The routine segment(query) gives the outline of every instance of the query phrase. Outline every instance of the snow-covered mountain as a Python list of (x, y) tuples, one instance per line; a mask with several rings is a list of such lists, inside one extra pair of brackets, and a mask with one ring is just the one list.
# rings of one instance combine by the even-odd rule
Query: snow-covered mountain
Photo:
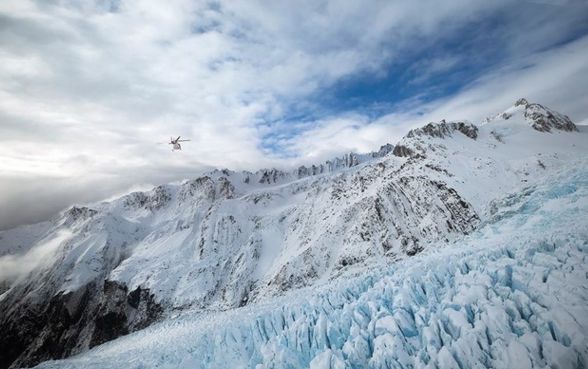
[(432, 243), (418, 256), (391, 263), (384, 259), (370, 263), (369, 267), (350, 268), (337, 280), (288, 292), (283, 296), (223, 312), (203, 313), (188, 312), (162, 321), (146, 329), (97, 347), (87, 353), (62, 361), (43, 363), (38, 367), (44, 369), (237, 368), (299, 368), (322, 369), (357, 368), (433, 368), (452, 369), (477, 368), (584, 368), (588, 359), (587, 321), (588, 309), (586, 289), (588, 222), (588, 172), (585, 167), (567, 167), (546, 176), (542, 182), (496, 202), (486, 222), (468, 236), (450, 243), (440, 242)]
[[(132, 193), (110, 202), (71, 208), (51, 221), (0, 232), (0, 265), (27, 265), (27, 271), (10, 273), (0, 285), (0, 367), (21, 367), (82, 352), (89, 348), (187, 311), (208, 314), (247, 305), (250, 312), (282, 295), (308, 294), (310, 286), (333, 285), (353, 271), (361, 277), (377, 264), (411, 265), (407, 259), (425, 250), (448, 248), (491, 223), (510, 206), (507, 194), (519, 195), (561, 172), (562, 168), (587, 168), (588, 128), (575, 126), (566, 116), (521, 98), (514, 106), (477, 126), (468, 122), (437, 122), (411, 131), (395, 145), (386, 145), (373, 154), (348, 154), (320, 165), (301, 167), (293, 172), (268, 169), (253, 173), (218, 170), (180, 184), (158, 186), (150, 191)], [(339, 361), (340, 351), (324, 359), (332, 363)], [(315, 347), (307, 355), (320, 354)], [(306, 366), (314, 357), (303, 358)]]

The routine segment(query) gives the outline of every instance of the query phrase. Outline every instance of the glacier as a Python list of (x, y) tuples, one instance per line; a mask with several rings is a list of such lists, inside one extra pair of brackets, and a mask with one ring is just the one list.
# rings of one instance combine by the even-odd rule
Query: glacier
[(373, 261), (367, 266), (350, 267), (339, 277), (223, 312), (181, 311), (168, 319), (65, 360), (44, 362), (36, 368), (123, 368), (128, 369), (151, 368), (309, 368), (313, 369), (380, 368), (588, 368), (588, 171), (585, 166), (568, 165), (536, 183), (493, 201), (477, 231), (449, 242), (436, 242), (416, 256), (391, 263), (385, 260)]

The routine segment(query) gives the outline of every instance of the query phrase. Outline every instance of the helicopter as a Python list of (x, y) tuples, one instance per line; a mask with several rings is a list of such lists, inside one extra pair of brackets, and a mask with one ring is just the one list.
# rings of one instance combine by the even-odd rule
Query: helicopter
[(181, 142), (192, 141), (189, 139), (181, 139), (180, 140), (181, 136), (179, 136), (175, 139), (172, 137), (170, 137), (170, 142), (166, 143), (172, 145), (172, 151), (178, 150), (182, 150), (180, 143)]

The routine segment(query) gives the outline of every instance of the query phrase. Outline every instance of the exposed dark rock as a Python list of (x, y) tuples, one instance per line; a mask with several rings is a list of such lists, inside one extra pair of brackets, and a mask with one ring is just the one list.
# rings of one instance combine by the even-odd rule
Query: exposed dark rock
[(66, 211), (66, 217), (71, 221), (84, 220), (88, 219), (92, 217), (98, 213), (96, 210), (88, 208), (89, 207), (81, 207), (73, 206), (73, 207)]
[(457, 130), (466, 136), (472, 139), (477, 139), (478, 135), (478, 127), (470, 123), (458, 122), (459, 123), (454, 123), (452, 124), (457, 124)]
[(171, 196), (169, 192), (165, 186), (157, 186), (152, 192), (149, 197), (148, 206), (149, 210), (155, 210), (160, 208), (164, 206), (171, 200)]
[(235, 193), (235, 188), (233, 184), (226, 178), (225, 177), (221, 177), (220, 179), (219, 177), (219, 187), (218, 191), (220, 196), (224, 198), (229, 199), (233, 198)]
[(372, 153), (372, 157), (383, 157), (387, 155), (394, 150), (394, 146), (390, 144), (387, 144), (380, 147), (379, 151), (375, 152)]
[(0, 368), (16, 367), (28, 367), (48, 359), (66, 357), (77, 352), (77, 348), (83, 340), (81, 336), (83, 330), (88, 324), (87, 306), (91, 303), (92, 297), (89, 290), (93, 289), (94, 285), (88, 285), (74, 292), (57, 294), (44, 303), (8, 306), (2, 306), (2, 319), (0, 323), (0, 329), (3, 333), (0, 339)]
[(383, 157), (389, 154), (395, 147), (389, 143), (380, 147), (379, 151), (374, 152), (367, 154), (357, 154), (352, 152), (325, 162), (323, 164), (307, 166), (301, 166), (293, 173), (299, 178), (304, 178), (310, 176), (326, 173), (330, 173), (342, 168), (348, 168), (356, 166), (368, 158), (374, 158)]
[(526, 104), (525, 117), (533, 122), (532, 127), (536, 130), (542, 132), (550, 132), (554, 129), (571, 132), (572, 131), (577, 131), (577, 128), (568, 116), (559, 113), (551, 110), (539, 104)]
[(291, 289), (304, 287), (309, 284), (317, 278), (318, 278), (318, 273), (310, 261), (311, 258), (309, 252), (309, 248), (301, 255), (305, 258), (309, 259), (309, 262), (304, 264), (304, 270), (300, 273), (292, 273), (290, 263), (285, 264), (271, 281), (271, 285), (277, 285), (281, 291), (286, 291)]
[(454, 132), (457, 131), (472, 139), (477, 139), (478, 133), (478, 128), (474, 124), (463, 122), (455, 122), (445, 123), (447, 122), (435, 123), (431, 122), (421, 128), (410, 130), (406, 137), (409, 138), (426, 135), (426, 136), (442, 138), (449, 136)]
[(163, 311), (162, 307), (154, 301), (153, 295), (151, 295), (148, 289), (143, 289), (139, 287), (129, 293), (127, 287), (116, 282), (108, 280), (104, 282), (103, 293), (97, 311), (95, 321), (95, 326), (90, 343), (90, 347), (92, 347), (145, 327), (149, 325), (157, 319)]
[(166, 205), (171, 199), (171, 195), (168, 190), (165, 186), (159, 186), (148, 192), (135, 192), (130, 194), (126, 196), (124, 203), (126, 207), (135, 208), (144, 208), (148, 209), (152, 211), (156, 210)]
[(454, 175), (449, 172), (445, 169), (437, 165), (431, 164), (432, 163), (428, 163), (424, 166), (432, 170), (442, 173), (446, 174), (449, 177), (453, 177)]
[(128, 294), (126, 287), (114, 282), (106, 281), (102, 283), (92, 282), (75, 291), (65, 293), (61, 292), (50, 298), (47, 303), (4, 305), (0, 306), (0, 368), (31, 367), (44, 360), (64, 358), (85, 350), (90, 347), (147, 326), (157, 319), (163, 311), (162, 307), (155, 302), (148, 290), (138, 288)]
[(504, 143), (504, 141), (502, 135), (493, 130), (489, 133), (499, 142)]
[(540, 160), (537, 160), (538, 166), (542, 168), (542, 169), (546, 169), (546, 167), (544, 163)]
[(414, 155), (414, 151), (407, 147), (403, 145), (395, 145), (393, 151), (393, 155), (400, 157), (410, 157)]
[(216, 198), (216, 193), (217, 193), (215, 181), (209, 176), (203, 176), (196, 179), (187, 182), (183, 184), (179, 192), (178, 197), (179, 200), (182, 201), (189, 199), (202, 198), (212, 201)]
[(148, 199), (148, 196), (143, 192), (135, 192), (126, 196), (125, 199), (124, 205), (127, 207), (132, 208), (140, 208), (144, 207), (147, 203)]
[(393, 152), (394, 156), (403, 157), (416, 158), (419, 156), (423, 156), (428, 152), (433, 152), (440, 148), (445, 147), (440, 142), (429, 142), (421, 137), (426, 137), (443, 138), (451, 136), (456, 132), (460, 133), (471, 139), (476, 140), (478, 136), (478, 128), (474, 124), (463, 122), (447, 122), (443, 121), (439, 123), (430, 123), (420, 128), (409, 131), (407, 135), (394, 147)]
[(270, 169), (264, 169), (259, 171), (258, 173), (260, 173), (261, 177), (258, 182), (264, 184), (272, 184), (276, 183), (282, 178), (286, 176), (287, 175), (283, 172), (274, 168)]

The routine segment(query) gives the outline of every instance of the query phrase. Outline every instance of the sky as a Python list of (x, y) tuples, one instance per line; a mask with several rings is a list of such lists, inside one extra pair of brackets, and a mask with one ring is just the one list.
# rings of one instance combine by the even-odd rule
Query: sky
[[(239, 0), (205, 1), (183, 0), (4, 0), (0, 2), (0, 229), (44, 220), (68, 206), (104, 199), (159, 184), (194, 177), (211, 168), (254, 170), (265, 167), (291, 168), (297, 165), (318, 162), (350, 151), (368, 152), (398, 140), (411, 128), (442, 119), (465, 119), (476, 122), (509, 108), (520, 96), (541, 103), (570, 116), (577, 124), (588, 124), (588, 4), (587, 0), (496, 1), (458, 0), (315, 0), (285, 1)], [(164, 142), (176, 135), (191, 139), (180, 152), (172, 152)]]

